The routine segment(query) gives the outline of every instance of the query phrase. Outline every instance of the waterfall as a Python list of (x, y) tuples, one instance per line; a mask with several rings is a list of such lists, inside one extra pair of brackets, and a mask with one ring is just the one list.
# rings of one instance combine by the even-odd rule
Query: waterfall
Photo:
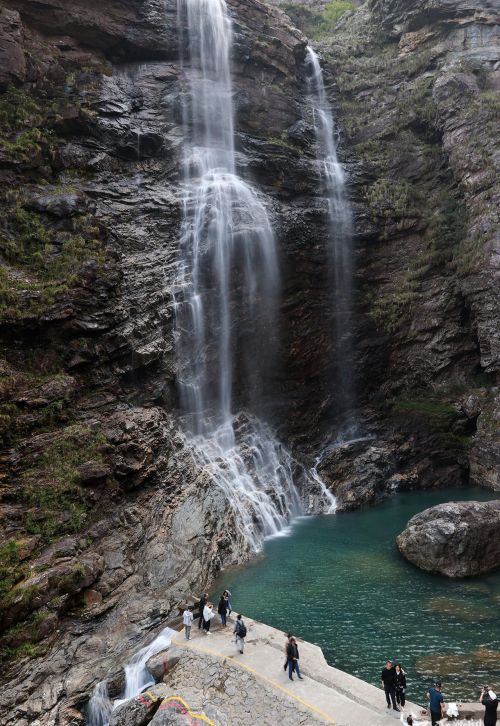
[[(329, 234), (330, 239), (329, 254), (333, 295), (333, 311), (335, 346), (337, 401), (342, 411), (348, 414), (354, 407), (352, 324), (352, 284), (353, 274), (352, 251), (353, 229), (352, 210), (347, 197), (345, 175), (337, 156), (334, 124), (332, 112), (326, 93), (322, 71), (317, 54), (309, 45), (306, 50), (306, 60), (305, 64), (308, 96), (313, 115), (318, 163), (324, 192), (328, 200)], [(351, 435), (355, 428), (350, 422)]]
[(138, 695), (147, 687), (153, 685), (155, 681), (146, 666), (147, 661), (154, 655), (170, 646), (173, 636), (178, 632), (166, 626), (151, 643), (138, 651), (124, 667), (125, 677), (125, 689), (122, 697), (112, 702), (109, 697), (107, 684), (105, 680), (98, 683), (95, 688), (86, 708), (87, 726), (109, 726), (111, 715), (113, 710), (128, 700)]
[(220, 486), (234, 511), (237, 530), (251, 549), (258, 552), (265, 537), (276, 535), (303, 509), (293, 476), (294, 460), (275, 436), (263, 413), (269, 409), (269, 394), (277, 336), (280, 280), (276, 243), (267, 211), (256, 190), (238, 175), (234, 139), (234, 119), (230, 62), (232, 28), (225, 0), (178, 0), (178, 18), (182, 47), (187, 50), (183, 64), (188, 87), (183, 99), (183, 116), (187, 139), (183, 170), (183, 222), (181, 231), (179, 272), (174, 298), (178, 379), (184, 425), (197, 463), (209, 474), (215, 486)]
[(102, 680), (95, 687), (92, 695), (86, 707), (86, 720), (87, 726), (108, 726), (113, 708), (113, 705), (109, 697), (107, 682)]
[(115, 701), (112, 708), (115, 708), (122, 703), (140, 694), (146, 687), (154, 684), (155, 682), (146, 666), (147, 661), (155, 654), (167, 648), (171, 645), (172, 638), (177, 632), (167, 626), (160, 633), (151, 643), (138, 651), (126, 665), (124, 669), (125, 673), (125, 690), (122, 698)]

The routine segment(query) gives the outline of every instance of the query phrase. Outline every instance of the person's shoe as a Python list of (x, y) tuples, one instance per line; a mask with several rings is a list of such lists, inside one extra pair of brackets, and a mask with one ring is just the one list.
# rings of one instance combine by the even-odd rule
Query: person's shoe
[(398, 711), (399, 713), (399, 708), (397, 706), (393, 706), (393, 710)]
[(241, 653), (239, 654), (243, 654), (244, 651), (242, 650), (238, 651)]
[(301, 676), (299, 676), (297, 677), (301, 680), (305, 679)]
[(289, 678), (292, 682), (294, 680), (293, 677), (290, 676)]

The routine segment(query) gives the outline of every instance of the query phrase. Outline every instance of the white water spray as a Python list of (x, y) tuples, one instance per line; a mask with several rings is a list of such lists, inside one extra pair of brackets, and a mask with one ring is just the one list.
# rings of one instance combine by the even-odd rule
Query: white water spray
[(155, 681), (146, 666), (147, 661), (154, 655), (170, 646), (176, 631), (166, 626), (151, 643), (138, 651), (124, 667), (125, 677), (125, 689), (122, 697), (112, 702), (109, 697), (107, 683), (106, 681), (102, 681), (97, 684), (87, 706), (87, 726), (109, 726), (112, 711), (130, 699), (136, 697), (147, 687), (153, 685)]
[[(263, 538), (277, 534), (303, 509), (293, 476), (291, 457), (260, 417), (268, 405), (267, 396), (275, 348), (280, 281), (275, 239), (265, 207), (254, 188), (238, 176), (235, 151), (230, 58), (232, 31), (225, 0), (177, 0), (180, 33), (188, 52), (184, 67), (189, 85), (184, 101), (184, 123), (191, 140), (186, 145), (184, 170), (183, 222), (180, 242), (181, 256), (175, 300), (178, 376), (183, 417), (197, 463), (210, 475), (214, 483), (222, 488), (232, 507), (240, 533), (255, 552), (261, 548)], [(234, 413), (235, 405), (246, 414)]]
[(329, 250), (333, 289), (333, 315), (335, 323), (335, 345), (337, 380), (337, 399), (342, 409), (348, 412), (354, 408), (352, 332), (352, 281), (353, 277), (352, 260), (353, 222), (351, 208), (346, 191), (346, 183), (344, 171), (338, 159), (335, 138), (335, 129), (332, 112), (326, 93), (322, 71), (317, 54), (309, 45), (306, 50), (306, 73), (309, 101), (313, 114), (317, 152), (317, 160), (320, 165), (321, 179), (328, 201), (330, 245)]
[(109, 697), (107, 682), (102, 680), (95, 687), (92, 695), (87, 705), (86, 712), (86, 720), (87, 726), (108, 726), (113, 708), (113, 704)]
[(125, 673), (125, 689), (123, 698), (116, 700), (112, 706), (115, 708), (122, 703), (138, 695), (147, 687), (154, 684), (155, 682), (146, 666), (147, 661), (154, 655), (170, 646), (173, 637), (177, 632), (167, 626), (160, 633), (151, 643), (138, 651), (127, 664), (124, 669)]

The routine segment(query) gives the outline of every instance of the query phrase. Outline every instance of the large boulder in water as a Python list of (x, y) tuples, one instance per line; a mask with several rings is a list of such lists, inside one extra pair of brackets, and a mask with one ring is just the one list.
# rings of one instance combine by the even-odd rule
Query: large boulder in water
[(500, 566), (500, 500), (485, 502), (449, 502), (432, 507), (414, 516), (408, 523), (406, 528), (396, 539), (397, 545), (402, 555), (415, 565), (427, 571), (453, 577), (465, 577), (483, 574)]

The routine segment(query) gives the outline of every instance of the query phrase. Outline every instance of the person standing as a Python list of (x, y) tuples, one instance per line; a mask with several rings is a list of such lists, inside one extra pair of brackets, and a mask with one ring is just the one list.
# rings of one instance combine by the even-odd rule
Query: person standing
[(292, 636), (287, 643), (288, 678), (293, 681), (293, 672), (295, 671), (299, 679), (303, 680), (300, 672), (299, 659), (299, 652), (297, 642)]
[(480, 697), (480, 703), (485, 707), (484, 726), (495, 726), (497, 722), (497, 711), (499, 702), (496, 693), (487, 686), (484, 686)]
[(287, 633), (286, 636), (285, 649), (284, 647), (285, 653), (285, 654), (284, 668), (285, 672), (288, 666), (288, 645), (292, 638), (293, 638), (293, 634), (291, 633)]
[(226, 628), (227, 620), (227, 609), (228, 603), (227, 599), (224, 594), (222, 594), (219, 601), (218, 608), (218, 612), (220, 616), (222, 626)]
[(391, 701), (393, 710), (400, 711), (396, 704), (395, 693), (395, 670), (390, 660), (388, 660), (385, 667), (382, 671), (381, 676), (381, 682), (386, 696), (387, 708), (391, 708)]
[(193, 607), (188, 607), (183, 614), (183, 623), (185, 627), (185, 636), (186, 640), (190, 640), (190, 634), (193, 621)]
[(210, 635), (210, 629), (211, 621), (215, 615), (213, 611), (213, 606), (211, 602), (207, 602), (203, 609), (203, 628), (205, 631), (206, 635)]
[(430, 705), (431, 722), (432, 726), (436, 726), (443, 717), (445, 708), (444, 698), (441, 692), (442, 685), (440, 681), (437, 681), (434, 687), (430, 688), (427, 695)]
[(406, 680), (406, 675), (404, 671), (399, 663), (397, 663), (394, 668), (395, 674), (395, 690), (396, 702), (399, 707), (404, 708), (405, 704)]
[(232, 611), (231, 596), (231, 592), (228, 590), (224, 590), (224, 595), (227, 601), (227, 612), (228, 616), (230, 616)]
[(202, 629), (203, 619), (203, 611), (205, 606), (208, 601), (208, 593), (205, 593), (200, 597), (199, 602), (199, 614), (198, 629)]
[(239, 649), (240, 654), (244, 654), (244, 640), (246, 636), (247, 632), (246, 626), (242, 618), (242, 615), (238, 613), (233, 632), (236, 637), (236, 644), (238, 651)]

